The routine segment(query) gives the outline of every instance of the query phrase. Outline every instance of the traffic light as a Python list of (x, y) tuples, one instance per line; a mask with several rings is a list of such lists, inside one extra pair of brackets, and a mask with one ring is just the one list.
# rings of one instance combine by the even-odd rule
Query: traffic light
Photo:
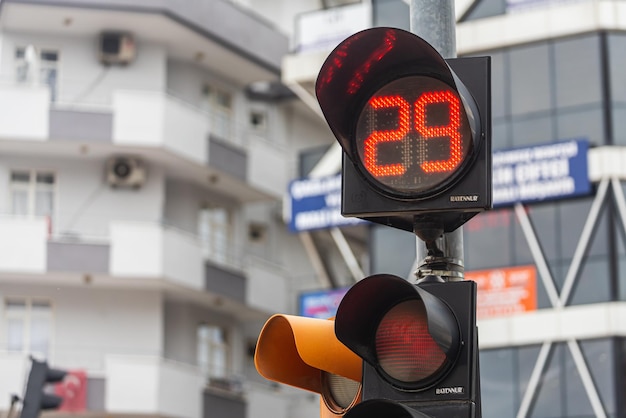
[(342, 215), (365, 219), (409, 231), (414, 231), (414, 223), (423, 219), (441, 224), (445, 232), (453, 231), (477, 213), (492, 206), (491, 169), (490, 57), (445, 59), (428, 43), (416, 35), (399, 29), (378, 27), (361, 31), (346, 39), (334, 49), (323, 64), (316, 82), (316, 95), (327, 122), (343, 149), (342, 188)]
[(442, 282), (432, 275), (417, 286), (399, 277), (386, 274), (380, 274), (367, 277), (354, 285), (346, 294), (340, 304), (335, 319), (335, 332), (338, 339), (363, 360), (362, 401), (346, 414), (344, 418), (400, 418), (404, 417), (459, 418), (480, 418), (480, 399), (476, 318), (476, 283), (471, 281)]
[(341, 416), (359, 402), (361, 393), (362, 360), (336, 339), (334, 328), (334, 321), (328, 320), (278, 314), (271, 317), (264, 326), (258, 338), (255, 354), (255, 365), (258, 372), (267, 379), (286, 384), (321, 394), (321, 418), (327, 418)]
[(61, 404), (63, 399), (59, 396), (46, 392), (45, 385), (49, 383), (61, 382), (68, 372), (61, 370), (53, 369), (49, 367), (46, 361), (41, 361), (31, 358), (32, 363), (23, 400), (23, 405), (20, 418), (38, 418), (40, 411), (54, 409), (58, 408)]

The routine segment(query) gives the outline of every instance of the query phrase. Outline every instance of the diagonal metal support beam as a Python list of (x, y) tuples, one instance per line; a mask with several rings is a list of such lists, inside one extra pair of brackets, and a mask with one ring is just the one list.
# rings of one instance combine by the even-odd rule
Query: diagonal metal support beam
[(594, 413), (597, 418), (606, 418), (607, 416), (588, 368), (578, 343), (576, 340), (568, 340), (567, 343), (584, 387), (591, 404)]
[(299, 237), (304, 247), (310, 261), (316, 273), (316, 275), (321, 286), (328, 288), (332, 288), (333, 286), (332, 282), (327, 272), (323, 262), (320, 254), (316, 246), (310, 233), (306, 232), (299, 233)]
[(616, 203), (621, 222), (622, 227), (626, 237), (626, 200), (620, 181), (616, 178), (611, 179), (611, 183), (613, 194), (615, 198)]
[(330, 229), (330, 233), (342, 256), (355, 282), (359, 281), (364, 278), (363, 272), (350, 246), (345, 237), (339, 228), (335, 227)]
[(540, 245), (531, 222), (522, 203), (517, 203), (514, 207), (515, 213), (518, 219), (534, 260), (537, 266), (538, 271), (545, 288), (548, 296), (553, 307), (562, 307), (558, 293)]
[(324, 120), (324, 116), (319, 105), (315, 96), (305, 88), (301, 85), (296, 82), (291, 83), (286, 84), (296, 95), (300, 100), (304, 103), (315, 113)]
[(562, 288), (560, 296), (560, 306), (564, 306), (567, 302), (574, 286), (585, 254), (588, 247), (596, 225), (604, 201), (606, 197), (609, 183), (609, 179), (603, 179), (600, 183), (596, 195), (584, 226), (576, 249)]
[(530, 408), (537, 392), (543, 371), (545, 368), (553, 343), (551, 342), (544, 342), (541, 348), (536, 362), (532, 372), (523, 398), (521, 402), (520, 407), (515, 418), (526, 418), (529, 414)]

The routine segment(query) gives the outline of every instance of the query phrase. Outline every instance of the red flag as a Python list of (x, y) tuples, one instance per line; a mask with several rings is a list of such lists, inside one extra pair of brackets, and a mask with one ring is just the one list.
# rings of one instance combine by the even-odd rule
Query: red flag
[(86, 410), (87, 380), (87, 376), (85, 370), (73, 370), (68, 372), (63, 381), (55, 385), (55, 393), (63, 398), (63, 401), (58, 410), (60, 411), (75, 412), (82, 412)]

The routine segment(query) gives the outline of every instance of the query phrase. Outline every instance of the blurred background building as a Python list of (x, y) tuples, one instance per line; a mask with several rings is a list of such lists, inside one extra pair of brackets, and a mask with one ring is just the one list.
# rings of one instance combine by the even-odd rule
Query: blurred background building
[[(265, 381), (256, 373), (252, 360), (256, 338), (263, 322), (274, 312), (327, 315), (345, 287), (368, 273), (392, 273), (411, 279), (415, 264), (414, 235), (377, 226), (336, 224), (327, 218), (297, 213), (300, 197), (320, 191), (325, 206), (332, 206), (341, 159), (333, 138), (320, 115), (312, 90), (320, 67), (330, 50), (348, 35), (374, 25), (409, 29), (409, 2), (401, 0), (341, 1), (209, 0), (3, 0), (0, 7), (0, 191), (0, 414), (8, 409), (11, 393), (22, 394), (31, 354), (47, 359), (55, 367), (71, 370), (74, 378), (61, 390), (69, 401), (54, 415), (280, 418), (319, 416), (318, 397)], [(497, 209), (475, 218), (464, 227), (466, 272), (479, 283), (483, 417), (563, 417), (624, 416), (626, 310), (624, 165), (626, 138), (626, 1), (614, 0), (457, 0), (457, 54), (492, 56), (493, 136)], [(537, 155), (528, 161), (518, 155)]]

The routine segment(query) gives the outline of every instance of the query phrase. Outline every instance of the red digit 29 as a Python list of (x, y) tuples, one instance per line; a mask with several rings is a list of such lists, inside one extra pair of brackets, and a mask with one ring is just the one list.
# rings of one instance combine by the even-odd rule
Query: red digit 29
[[(413, 127), (421, 138), (428, 139), (445, 137), (449, 139), (449, 155), (447, 159), (431, 160), (426, 159), (418, 164), (425, 173), (448, 173), (454, 171), (459, 165), (463, 158), (461, 126), (461, 104), (457, 95), (450, 91), (443, 90), (441, 91), (430, 91), (422, 93), (413, 104)], [(370, 99), (368, 105), (375, 110), (390, 108), (397, 108), (397, 129), (385, 130), (375, 130), (364, 140), (364, 166), (375, 177), (400, 176), (404, 174), (413, 161), (402, 161), (384, 164), (379, 164), (379, 146), (384, 143), (405, 141), (411, 129), (410, 118), (411, 106), (402, 96), (398, 95), (390, 96), (376, 96)], [(448, 123), (444, 125), (438, 125), (432, 126), (427, 123), (430, 109), (436, 104), (443, 104), (447, 106), (448, 112)]]

